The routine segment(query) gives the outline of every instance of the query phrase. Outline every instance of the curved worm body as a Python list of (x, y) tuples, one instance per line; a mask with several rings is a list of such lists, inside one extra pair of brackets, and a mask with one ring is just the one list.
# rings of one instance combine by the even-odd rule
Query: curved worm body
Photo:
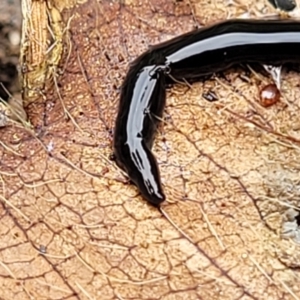
[(284, 20), (229, 20), (212, 26), (198, 29), (151, 48), (134, 61), (127, 74), (122, 87), (118, 113), (115, 126), (114, 141), (114, 152), (118, 166), (126, 172), (131, 180), (138, 188), (144, 198), (153, 205), (158, 206), (165, 198), (160, 179), (159, 169), (155, 158), (151, 151), (152, 145), (159, 121), (162, 117), (166, 99), (166, 82), (183, 79), (199, 79), (204, 76), (219, 72), (236, 64), (245, 63), (256, 63), (268, 65), (281, 65), (288, 62), (300, 62), (300, 22)]

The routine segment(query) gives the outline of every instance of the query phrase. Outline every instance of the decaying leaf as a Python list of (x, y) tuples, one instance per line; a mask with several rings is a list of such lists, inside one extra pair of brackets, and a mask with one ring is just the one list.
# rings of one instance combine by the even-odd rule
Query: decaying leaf
[[(168, 90), (165, 122), (155, 141), (154, 150), (159, 162), (162, 179), (168, 201), (160, 211), (148, 205), (109, 158), (112, 152), (112, 136), (121, 84), (131, 61), (150, 46), (202, 25), (248, 13), (253, 17), (273, 13), (270, 6), (263, 0), (217, 1), (98, 1), (90, 0), (58, 6), (59, 1), (23, 1), (24, 26), (22, 58), (25, 105), (33, 130), (28, 130), (16, 125), (1, 130), (0, 147), (0, 299), (244, 299), (300, 299), (300, 247), (295, 234), (285, 235), (291, 223), (298, 225), (300, 124), (299, 118), (300, 74), (291, 70), (283, 72), (281, 101), (266, 109), (259, 104), (259, 87), (262, 80), (272, 83), (266, 74), (257, 74), (245, 68), (236, 68), (209, 80), (191, 85), (179, 84)], [(202, 95), (209, 87), (219, 100), (211, 102), (202, 99)]]

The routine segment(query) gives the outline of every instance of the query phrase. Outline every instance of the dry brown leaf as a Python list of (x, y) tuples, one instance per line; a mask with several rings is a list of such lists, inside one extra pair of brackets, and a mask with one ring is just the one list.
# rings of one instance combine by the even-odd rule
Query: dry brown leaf
[[(224, 73), (226, 78), (217, 78), (188, 87), (179, 85), (168, 91), (166, 113), (168, 117), (162, 133), (157, 135), (154, 150), (159, 160), (162, 178), (168, 201), (161, 212), (150, 206), (139, 196), (136, 188), (128, 183), (109, 157), (112, 151), (111, 136), (115, 119), (120, 87), (129, 63), (149, 46), (190, 30), (196, 25), (240, 15), (250, 10), (253, 15), (272, 13), (270, 6), (263, 1), (239, 0), (226, 7), (228, 1), (102, 1), (88, 0), (66, 10), (60, 9), (65, 31), (63, 52), (55, 73), (54, 82), (44, 94), (33, 101), (27, 101), (27, 113), (35, 129), (34, 133), (19, 127), (9, 127), (1, 131), (0, 200), (0, 299), (244, 299), (300, 299), (300, 246), (292, 239), (281, 239), (282, 222), (294, 214), (285, 215), (286, 211), (299, 206), (299, 149), (300, 133), (299, 108), (300, 90), (298, 86), (300, 75), (293, 72), (285, 74), (282, 81), (284, 98), (279, 104), (266, 109), (258, 105), (258, 78), (239, 69)], [(200, 95), (210, 86), (221, 100), (213, 103), (206, 102)]]

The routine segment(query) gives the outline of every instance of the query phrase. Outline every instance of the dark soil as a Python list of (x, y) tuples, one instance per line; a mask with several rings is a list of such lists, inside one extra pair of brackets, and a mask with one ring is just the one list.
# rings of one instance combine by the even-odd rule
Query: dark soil
[(21, 4), (20, 0), (1, 0), (0, 3), (0, 72), (0, 97), (6, 101), (9, 97), (5, 89), (6, 89), (12, 94), (19, 92), (20, 88), (18, 77), (19, 58), (20, 50), (21, 24)]

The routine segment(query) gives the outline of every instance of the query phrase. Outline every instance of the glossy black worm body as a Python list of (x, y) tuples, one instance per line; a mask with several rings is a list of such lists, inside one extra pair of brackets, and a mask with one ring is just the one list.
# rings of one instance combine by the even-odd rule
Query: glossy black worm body
[(158, 206), (165, 198), (160, 179), (159, 169), (155, 158), (151, 151), (152, 146), (157, 127), (162, 117), (166, 99), (166, 83), (184, 79), (199, 79), (204, 76), (219, 72), (236, 64), (245, 63), (256, 63), (268, 65), (281, 65), (288, 62), (300, 62), (300, 22), (288, 20), (230, 20), (190, 32), (158, 45), (152, 47), (133, 62), (123, 83), (114, 134), (114, 152), (117, 164), (126, 172), (131, 180), (138, 188), (144, 198), (152, 204)]

